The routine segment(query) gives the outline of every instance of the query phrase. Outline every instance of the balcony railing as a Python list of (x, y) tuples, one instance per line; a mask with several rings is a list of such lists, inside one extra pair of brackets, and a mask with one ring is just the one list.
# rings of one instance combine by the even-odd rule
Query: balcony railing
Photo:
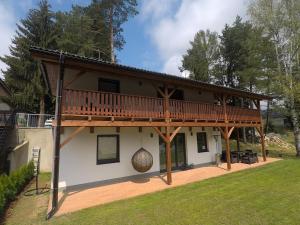
[[(88, 91), (65, 89), (63, 93), (63, 114), (68, 115), (87, 115), (108, 116), (128, 118), (147, 118), (160, 119), (165, 118), (164, 105), (164, 99), (142, 96), (103, 92)], [(224, 111), (224, 107), (219, 105), (204, 103), (174, 100), (170, 99), (169, 104), (170, 118), (175, 119), (190, 120), (213, 121), (221, 122), (225, 120)], [(227, 115), (229, 121), (242, 122), (260, 122), (260, 114), (258, 110), (252, 109), (247, 109), (231, 106), (227, 106)]]

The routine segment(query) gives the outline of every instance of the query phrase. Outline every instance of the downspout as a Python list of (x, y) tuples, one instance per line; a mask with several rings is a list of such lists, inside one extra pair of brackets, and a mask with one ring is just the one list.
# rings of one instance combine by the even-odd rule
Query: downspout
[(54, 134), (55, 138), (54, 143), (54, 153), (53, 166), (54, 164), (53, 171), (53, 185), (52, 202), (52, 206), (51, 211), (47, 214), (47, 219), (49, 219), (53, 216), (57, 209), (58, 205), (58, 191), (59, 173), (59, 169), (60, 147), (60, 140), (61, 124), (62, 94), (63, 89), (64, 71), (64, 56), (62, 52), (60, 54), (59, 62), (60, 66), (59, 73), (59, 79), (57, 80), (56, 101), (56, 106), (55, 115), (56, 125), (54, 129)]

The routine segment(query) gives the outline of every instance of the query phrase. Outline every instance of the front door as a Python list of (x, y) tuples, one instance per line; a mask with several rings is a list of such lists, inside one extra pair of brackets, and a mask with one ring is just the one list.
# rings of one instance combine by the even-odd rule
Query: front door
[[(185, 140), (185, 134), (183, 133), (178, 133), (174, 138), (171, 144), (171, 152), (172, 166), (172, 170), (181, 168), (186, 165), (186, 159)], [(160, 170), (162, 171), (166, 171), (166, 146), (164, 140), (161, 138), (159, 138), (159, 142), (160, 160)]]

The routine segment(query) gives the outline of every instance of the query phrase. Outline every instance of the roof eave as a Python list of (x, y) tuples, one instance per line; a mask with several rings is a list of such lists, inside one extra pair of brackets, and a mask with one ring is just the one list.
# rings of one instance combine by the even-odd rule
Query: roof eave
[[(247, 91), (216, 85), (194, 80), (157, 72), (140, 69), (132, 67), (125, 66), (117, 64), (113, 64), (109, 62), (106, 62), (95, 59), (84, 57), (66, 53), (62, 53), (65, 57), (65, 65), (72, 62), (80, 62), (88, 65), (93, 64), (100, 66), (104, 66), (123, 71), (132, 72), (137, 72), (149, 75), (155, 76), (155, 78), (166, 82), (167, 81), (182, 82), (189, 86), (193, 86), (199, 88), (210, 90), (218, 93), (229, 94), (237, 96), (241, 96), (251, 98), (262, 100), (270, 100), (274, 97), (267, 95), (259, 94)], [(59, 63), (59, 57), (61, 52), (54, 50), (49, 50), (36, 47), (31, 47), (30, 50), (33, 57), (39, 59), (43, 62)]]

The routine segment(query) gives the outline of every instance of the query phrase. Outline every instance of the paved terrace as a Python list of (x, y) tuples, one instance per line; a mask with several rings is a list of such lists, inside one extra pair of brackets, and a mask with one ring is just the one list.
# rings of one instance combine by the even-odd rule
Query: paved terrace
[[(56, 214), (56, 216), (94, 206), (104, 204), (115, 201), (129, 198), (154, 192), (199, 181), (210, 178), (215, 177), (234, 172), (257, 167), (280, 160), (281, 159), (268, 158), (266, 162), (259, 158), (259, 162), (251, 165), (240, 163), (232, 164), (231, 172), (227, 170), (226, 163), (223, 163), (219, 168), (213, 165), (182, 171), (175, 172), (171, 175), (173, 180), (172, 185), (167, 185), (165, 179), (164, 174), (147, 178), (142, 178), (130, 180), (118, 183), (104, 185), (86, 189), (65, 192), (59, 194), (59, 208)], [(50, 210), (50, 203), (49, 208)]]

